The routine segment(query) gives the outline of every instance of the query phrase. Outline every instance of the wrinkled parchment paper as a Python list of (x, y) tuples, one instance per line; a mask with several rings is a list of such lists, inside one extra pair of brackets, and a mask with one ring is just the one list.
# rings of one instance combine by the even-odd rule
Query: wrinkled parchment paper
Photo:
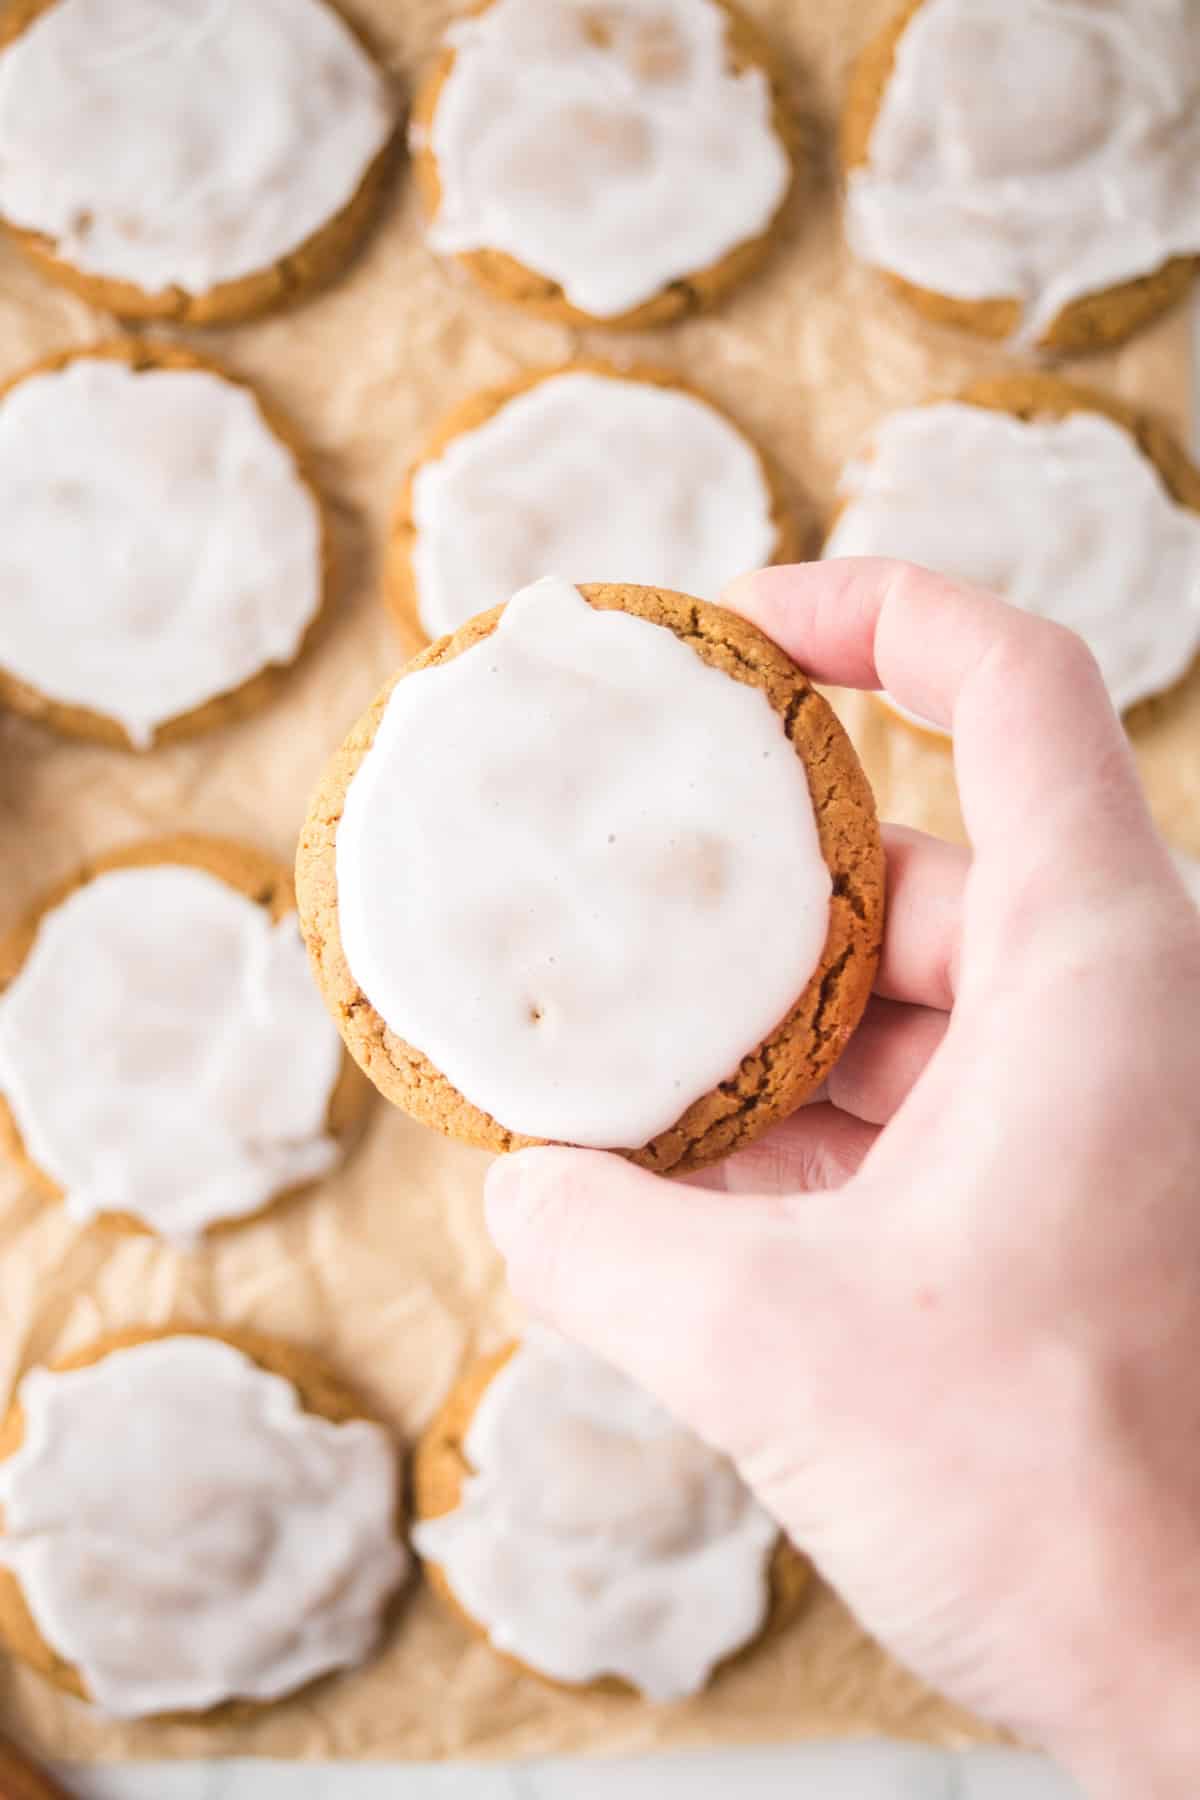
[[(879, 414), (1004, 363), (1004, 353), (922, 325), (847, 259), (838, 237), (831, 132), (848, 61), (892, 0), (745, 0), (789, 56), (814, 158), (767, 273), (715, 314), (660, 334), (613, 341), (526, 319), (477, 295), (422, 247), (416, 198), (402, 165), (369, 246), (339, 285), (290, 315), (192, 338), (262, 385), (309, 437), (337, 516), (342, 567), (337, 625), (273, 707), (243, 725), (141, 758), (59, 741), (15, 719), (0, 719), (0, 930), (86, 854), (153, 832), (196, 828), (245, 838), (288, 856), (322, 762), (399, 659), (393, 634), (376, 598), (384, 523), (407, 461), (431, 420), (476, 387), (583, 350), (654, 360), (695, 377), (763, 440), (781, 461), (802, 517), (815, 529), (830, 507), (837, 468)], [(74, 1226), (7, 1170), (0, 1172), (0, 1397), (26, 1368), (116, 1326), (171, 1321), (246, 1325), (306, 1342), (355, 1379), (405, 1442), (426, 1422), (465, 1357), (503, 1337), (516, 1318), (481, 1223), (482, 1156), (447, 1143), (378, 1103), (361, 1150), (322, 1190), (194, 1255)], [(0, 1727), (47, 1754), (80, 1759), (238, 1754), (343, 1758), (494, 1756), (876, 1733), (956, 1743), (984, 1733), (895, 1667), (825, 1592), (796, 1627), (694, 1701), (665, 1710), (618, 1698), (563, 1695), (510, 1672), (415, 1590), (377, 1662), (238, 1727), (107, 1725), (0, 1657)], [(874, 779), (883, 814), (956, 835), (960, 829), (949, 759), (856, 696), (837, 696)], [(1163, 828), (1182, 846), (1200, 854), (1200, 684), (1194, 683), (1139, 727), (1137, 748)], [(0, 247), (0, 378), (40, 355), (108, 333), (113, 322), (40, 281), (9, 248)], [(1187, 422), (1187, 321), (1180, 316), (1078, 373)], [(450, 8), (446, 0), (355, 0), (403, 89), (431, 50)]]

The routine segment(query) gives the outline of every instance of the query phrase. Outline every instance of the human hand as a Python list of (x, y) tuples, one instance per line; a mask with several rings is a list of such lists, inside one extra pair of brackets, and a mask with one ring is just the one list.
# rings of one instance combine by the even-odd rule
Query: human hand
[(907, 830), (889, 833), (889, 915), (875, 998), (829, 1084), (829, 1096), (693, 1185), (666, 1183), (612, 1155), (540, 1149), (499, 1159), (488, 1176), (489, 1219), (516, 1293), (539, 1314), (621, 1367), (738, 1462), (746, 1479), (878, 1638), (937, 1687), (1054, 1751), (1096, 1796), (1166, 1800), (1200, 1785), (1200, 1044), (1200, 920), (1148, 815), (1126, 740), (1089, 653), (1071, 633), (904, 564), (858, 560), (770, 570), (736, 584), (726, 601), (772, 635), (819, 681), (876, 689), (953, 730), (955, 766), (973, 854)]

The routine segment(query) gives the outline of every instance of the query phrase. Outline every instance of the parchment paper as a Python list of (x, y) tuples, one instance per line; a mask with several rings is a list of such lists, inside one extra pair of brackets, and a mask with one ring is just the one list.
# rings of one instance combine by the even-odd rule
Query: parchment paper
[[(87, 853), (150, 833), (188, 827), (244, 837), (290, 857), (307, 796), (327, 754), (399, 659), (376, 594), (384, 523), (407, 461), (430, 421), (477, 386), (584, 350), (659, 361), (700, 381), (776, 453), (811, 527), (829, 510), (837, 468), (876, 416), (1005, 362), (1004, 353), (923, 326), (847, 258), (840, 244), (832, 165), (832, 124), (851, 53), (888, 13), (892, 0), (746, 0), (790, 57), (815, 159), (766, 274), (713, 315), (660, 334), (613, 340), (534, 322), (476, 295), (422, 247), (415, 194), (401, 163), (382, 223), (342, 283), (290, 315), (191, 339), (261, 383), (307, 433), (338, 516), (342, 572), (337, 626), (272, 708), (244, 725), (140, 758), (57, 740), (12, 718), (0, 719), (0, 930)], [(465, 1356), (503, 1336), (515, 1320), (480, 1220), (481, 1156), (448, 1144), (378, 1103), (362, 1150), (320, 1192), (193, 1255), (73, 1226), (6, 1169), (0, 1176), (0, 1397), (24, 1369), (116, 1325), (168, 1322), (245, 1324), (313, 1345), (354, 1378), (406, 1442), (425, 1423)], [(888, 1662), (827, 1593), (796, 1628), (693, 1702), (665, 1710), (622, 1699), (566, 1696), (511, 1674), (416, 1590), (378, 1661), (238, 1728), (107, 1726), (9, 1662), (0, 1659), (0, 1727), (61, 1758), (228, 1754), (360, 1758), (492, 1756), (874, 1733), (956, 1742), (984, 1734)], [(884, 815), (957, 834), (959, 826), (949, 757), (886, 719), (869, 700), (838, 698), (872, 773)], [(1200, 853), (1200, 687), (1194, 681), (1140, 726), (1137, 748), (1161, 823), (1180, 846)], [(12, 250), (0, 247), (0, 377), (47, 352), (104, 335), (113, 323), (37, 279)], [(1187, 320), (1179, 314), (1129, 347), (1076, 372), (1187, 423)], [(450, 9), (444, 0), (358, 0), (358, 9), (404, 86), (430, 51)]]

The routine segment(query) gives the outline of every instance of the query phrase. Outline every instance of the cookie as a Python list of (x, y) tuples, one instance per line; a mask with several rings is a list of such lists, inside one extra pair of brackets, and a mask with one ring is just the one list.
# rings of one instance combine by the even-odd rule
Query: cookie
[(413, 651), (501, 601), (545, 572), (624, 575), (715, 600), (733, 576), (767, 563), (797, 559), (800, 537), (777, 468), (719, 407), (675, 375), (641, 366), (622, 371), (598, 360), (578, 359), (556, 369), (533, 371), (471, 396), (439, 423), (405, 483), (392, 527), (386, 566), (386, 594), (392, 614)]
[(386, 1098), (448, 1135), (499, 1152), (547, 1141), (618, 1150), (662, 1174), (692, 1170), (750, 1142), (820, 1085), (854, 1030), (872, 985), (883, 915), (883, 860), (873, 799), (852, 747), (830, 708), (786, 655), (749, 623), (714, 606), (662, 590), (544, 580), (432, 646), (381, 692), (327, 768), (302, 834), (296, 876), (302, 926), (322, 990), (351, 1052)]
[(247, 383), (180, 347), (128, 339), (47, 357), (0, 387), (0, 516), (4, 553), (0, 578), (0, 702), (65, 734), (141, 751), (242, 718), (274, 697), (295, 661), (317, 640), (328, 615), (333, 579), (330, 521), (311, 473), (310, 459), (291, 425)]
[(753, 1501), (728, 1460), (702, 1444), (624, 1377), (544, 1329), (532, 1328), (523, 1339), (469, 1365), (418, 1444), (414, 1456), (414, 1540), (433, 1591), (464, 1624), (522, 1671), (557, 1685), (675, 1700), (701, 1690), (715, 1674), (794, 1621), (812, 1581), (810, 1566)]
[[(842, 474), (843, 499), (823, 554), (896, 556), (1003, 593), (1011, 602), (1077, 630), (1094, 651), (1116, 708), (1126, 714), (1187, 676), (1200, 647), (1200, 473), (1163, 426), (1119, 402), (1048, 375), (1016, 374), (982, 379), (954, 399), (892, 414), (878, 425), (866, 453)], [(887, 701), (906, 721), (944, 737), (938, 728)]]
[(99, 856), (43, 897), (21, 926), (0, 943), (0, 1142), (47, 1198), (65, 1199), (73, 1217), (127, 1231), (156, 1233), (188, 1247), (206, 1232), (232, 1228), (329, 1172), (356, 1138), (371, 1090), (342, 1050), (313, 990), (291, 919), (296, 902), (290, 872), (269, 854), (223, 839), (181, 835), (147, 841)]
[[(849, 85), (842, 120), (842, 156), (848, 179), (847, 226), (852, 249), (884, 273), (902, 298), (932, 321), (1070, 356), (1119, 343), (1185, 295), (1191, 283), (1200, 246), (1200, 207), (1190, 175), (1195, 159), (1194, 121), (1200, 96), (1189, 89), (1187, 35), (1194, 27), (1185, 0), (1173, 0), (1151, 18), (1136, 0), (1121, 0), (1096, 15), (1062, 3), (1034, 8), (1023, 0), (909, 0), (859, 56)], [(1132, 60), (1125, 46), (1135, 36), (1140, 54)], [(1023, 179), (1029, 199), (1013, 200)]]
[(10, 1651), (65, 1692), (122, 1718), (189, 1716), (224, 1723), (367, 1657), (378, 1639), (386, 1608), (407, 1573), (397, 1451), (355, 1393), (308, 1350), (251, 1332), (180, 1327), (113, 1331), (74, 1355), (26, 1375), (0, 1429), (0, 1635)]
[(656, 328), (711, 305), (760, 266), (769, 250), (792, 178), (797, 135), (779, 62), (752, 24), (727, 0), (572, 0), (549, 10), (539, 0), (491, 0), (452, 27), (415, 100), (410, 140), (434, 249), (453, 256), (489, 294), (559, 322), (625, 329)]
[(13, 0), (0, 24), (0, 76), (6, 87), (0, 124), (0, 216), (14, 240), (43, 273), (104, 310), (128, 319), (219, 325), (256, 316), (303, 297), (341, 272), (377, 208), (385, 183), (398, 110), (383, 74), (340, 9), (324, 0), (198, 0), (188, 20), (167, 0)]

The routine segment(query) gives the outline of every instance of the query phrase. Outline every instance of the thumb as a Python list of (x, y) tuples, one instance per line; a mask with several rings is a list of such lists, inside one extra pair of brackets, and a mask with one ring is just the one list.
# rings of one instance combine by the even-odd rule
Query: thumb
[(833, 1245), (837, 1234), (835, 1206), (844, 1216), (849, 1195), (731, 1196), (663, 1180), (612, 1154), (544, 1147), (498, 1158), (485, 1183), (488, 1222), (516, 1295), (540, 1318), (622, 1370), (714, 1445), (740, 1460), (756, 1459), (778, 1441), (784, 1424), (794, 1430), (819, 1395), (827, 1358), (844, 1332), (832, 1331), (842, 1297)]

